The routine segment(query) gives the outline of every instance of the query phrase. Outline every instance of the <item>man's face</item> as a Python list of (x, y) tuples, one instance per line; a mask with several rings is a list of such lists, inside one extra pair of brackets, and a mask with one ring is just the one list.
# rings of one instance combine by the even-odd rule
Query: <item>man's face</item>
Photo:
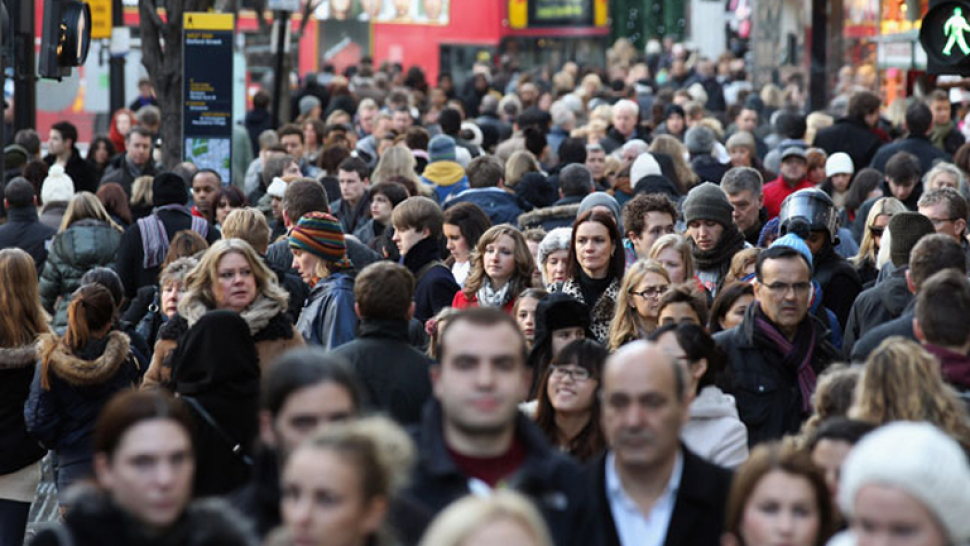
[(736, 124), (739, 131), (745, 131), (753, 133), (757, 127), (758, 121), (758, 115), (756, 111), (748, 109), (743, 109), (736, 118)]
[(687, 230), (687, 234), (694, 242), (701, 251), (708, 251), (714, 249), (719, 243), (724, 231), (724, 226), (717, 222), (712, 220), (694, 220), (688, 224)]
[(948, 209), (948, 203), (944, 201), (927, 206), (920, 206), (918, 212), (930, 219), (933, 224), (936, 233), (944, 234), (949, 236), (959, 243), (961, 242), (967, 223), (966, 219), (956, 218), (952, 218)]
[(911, 195), (916, 184), (916, 180), (906, 181), (902, 180), (898, 182), (888, 177), (886, 179), (893, 197), (901, 201), (907, 200)]
[(805, 177), (807, 173), (807, 161), (803, 158), (796, 156), (790, 156), (781, 162), (780, 168), (781, 174), (784, 180), (790, 183), (796, 183), (802, 181)]
[(265, 410), (260, 415), (261, 440), (267, 445), (275, 448), (283, 461), (302, 443), (316, 432), (331, 424), (347, 420), (355, 416), (357, 412), (351, 395), (342, 385), (327, 381), (295, 390), (288, 396), (275, 417)]
[(302, 135), (291, 134), (287, 135), (284, 135), (280, 140), (281, 145), (286, 149), (287, 153), (297, 160), (301, 159), (303, 157), (304, 147), (302, 139)]
[(793, 335), (798, 325), (806, 317), (811, 295), (811, 278), (809, 268), (803, 259), (796, 257), (765, 260), (762, 265), (762, 280), (754, 283), (755, 297), (767, 317), (785, 334)]
[(372, 19), (378, 17), (383, 7), (383, 0), (361, 0), (361, 3), (364, 10)]
[(950, 115), (951, 113), (951, 109), (949, 101), (933, 101), (931, 104), (931, 110), (933, 118), (933, 125), (945, 125), (949, 123), (951, 119)]
[(144, 165), (150, 160), (152, 148), (152, 141), (150, 137), (143, 136), (133, 132), (129, 134), (129, 139), (126, 147), (128, 158), (136, 165), (140, 166)]
[(515, 326), (504, 322), (488, 326), (471, 324), (467, 321), (459, 321), (448, 326), (442, 340), (443, 356), (441, 364), (433, 369), (431, 377), (435, 396), (442, 405), (446, 424), (446, 437), (449, 430), (466, 437), (488, 438), (501, 434), (513, 426), (519, 403), (525, 398), (532, 377), (522, 358), (523, 337)]
[(205, 172), (196, 175), (193, 179), (192, 186), (192, 194), (197, 208), (202, 211), (212, 211), (214, 198), (220, 187), (220, 182), (215, 174), (209, 172)]
[(689, 414), (689, 404), (682, 393), (678, 393), (675, 373), (670, 356), (657, 345), (639, 345), (634, 349), (621, 352), (610, 359), (604, 371), (602, 385), (602, 422), (604, 435), (620, 466), (629, 469), (651, 469), (670, 461), (679, 448), (679, 433)]
[(636, 114), (630, 108), (620, 108), (614, 115), (614, 128), (620, 133), (626, 136), (633, 134), (637, 120)]
[(392, 126), (395, 132), (402, 134), (410, 127), (413, 121), (409, 113), (400, 111), (396, 111), (393, 115), (392, 120)]
[(735, 194), (728, 194), (728, 198), (734, 209), (732, 216), (734, 222), (738, 227), (740, 231), (744, 232), (755, 227), (758, 223), (760, 211), (763, 206), (763, 195), (754, 196), (752, 190), (744, 190)]
[(49, 133), (48, 147), (49, 153), (55, 156), (64, 153), (67, 149), (67, 145), (62, 137), (60, 132), (52, 128)]
[(341, 194), (341, 198), (349, 203), (354, 204), (360, 201), (369, 184), (369, 178), (361, 179), (359, 173), (355, 171), (350, 171), (338, 170), (338, 178)]
[(674, 220), (669, 213), (657, 211), (650, 211), (645, 214), (643, 230), (638, 234), (632, 232), (628, 234), (638, 257), (642, 259), (648, 258), (650, 250), (657, 239), (666, 234), (671, 234), (675, 232)]
[(605, 171), (605, 163), (606, 155), (604, 150), (600, 150), (592, 150), (587, 152), (586, 166), (590, 171), (595, 180), (601, 179), (604, 175)]
[(407, 228), (396, 226), (392, 239), (398, 248), (400, 255), (405, 256), (409, 250), (421, 241), (429, 236), (429, 231), (427, 228), (420, 230), (413, 228)]
[(370, 134), (374, 128), (374, 122), (378, 114), (378, 111), (374, 109), (365, 109), (360, 112), (359, 117), (359, 124), (361, 128), (366, 134)]

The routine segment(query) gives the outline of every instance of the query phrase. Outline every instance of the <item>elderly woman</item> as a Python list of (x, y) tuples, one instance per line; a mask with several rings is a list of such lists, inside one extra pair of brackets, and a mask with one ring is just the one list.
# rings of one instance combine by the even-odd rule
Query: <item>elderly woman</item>
[(275, 276), (249, 244), (239, 239), (223, 239), (213, 244), (200, 261), (187, 275), (185, 281), (185, 293), (178, 305), (178, 314), (160, 329), (151, 364), (145, 375), (143, 389), (169, 385), (172, 370), (166, 359), (177, 346), (181, 337), (207, 312), (218, 309), (230, 310), (240, 314), (247, 323), (256, 346), (260, 368), (265, 371), (276, 358), (290, 348), (305, 345), (304, 340), (287, 316), (287, 293), (278, 286)]
[(171, 319), (177, 315), (177, 307), (185, 292), (185, 279), (188, 273), (198, 262), (195, 258), (189, 257), (175, 259), (165, 267), (160, 277), (159, 287), (152, 287), (153, 301), (148, 305), (143, 314), (135, 313), (129, 316), (126, 312), (125, 319), (133, 323), (136, 332), (141, 335), (149, 345), (154, 345), (160, 328)]
[(537, 259), (544, 284), (548, 286), (555, 283), (564, 281), (568, 278), (569, 250), (572, 228), (564, 227), (554, 229), (547, 234), (539, 246)]

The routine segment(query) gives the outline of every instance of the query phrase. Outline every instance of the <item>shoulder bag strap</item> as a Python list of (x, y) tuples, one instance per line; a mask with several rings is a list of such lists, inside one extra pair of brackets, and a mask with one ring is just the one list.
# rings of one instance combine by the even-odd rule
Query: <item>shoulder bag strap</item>
[(231, 452), (239, 458), (242, 462), (248, 466), (253, 466), (253, 461), (245, 452), (241, 444), (233, 440), (216, 421), (212, 416), (194, 397), (186, 396), (180, 396), (181, 399), (185, 400), (194, 411), (199, 414), (229, 448)]

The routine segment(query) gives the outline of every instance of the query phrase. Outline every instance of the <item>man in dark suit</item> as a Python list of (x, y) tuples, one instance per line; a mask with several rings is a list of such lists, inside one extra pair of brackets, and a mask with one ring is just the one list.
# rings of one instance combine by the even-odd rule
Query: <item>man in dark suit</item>
[(688, 450), (680, 441), (680, 430), (689, 418), (686, 371), (657, 345), (642, 340), (625, 345), (607, 361), (602, 380), (602, 416), (603, 430), (610, 448), (606, 455), (591, 465), (593, 485), (606, 546), (715, 546), (719, 543), (731, 477), (730, 471), (706, 462)]

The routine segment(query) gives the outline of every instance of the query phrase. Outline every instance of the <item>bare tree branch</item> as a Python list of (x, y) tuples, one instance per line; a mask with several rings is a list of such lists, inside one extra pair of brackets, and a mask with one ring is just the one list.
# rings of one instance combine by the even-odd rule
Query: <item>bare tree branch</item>
[(302, 37), (306, 27), (312, 17), (312, 15), (321, 4), (322, 4), (323, 0), (305, 0), (301, 22), (296, 37), (297, 42)]

